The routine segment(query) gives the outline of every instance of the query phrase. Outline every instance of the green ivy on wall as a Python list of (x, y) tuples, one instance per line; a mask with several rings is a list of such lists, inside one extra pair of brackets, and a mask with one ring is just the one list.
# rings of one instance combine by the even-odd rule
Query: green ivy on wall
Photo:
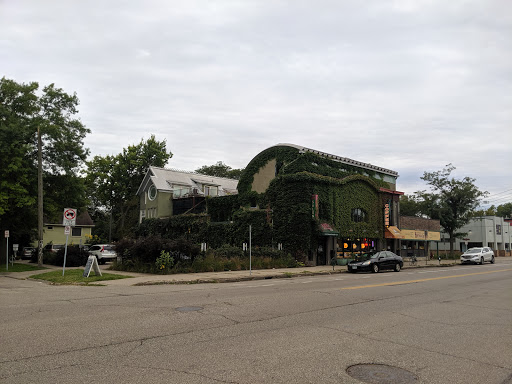
[[(327, 222), (344, 238), (384, 238), (383, 227), (383, 202), (389, 200), (389, 195), (380, 191), (380, 187), (389, 188), (389, 184), (381, 180), (381, 175), (375, 172), (346, 164), (309, 152), (302, 153), (296, 148), (288, 146), (275, 146), (262, 151), (247, 166), (241, 176), (238, 186), (238, 195), (226, 196), (207, 199), (207, 215), (185, 215), (175, 216), (165, 220), (144, 220), (139, 229), (139, 235), (156, 234), (169, 238), (183, 237), (198, 243), (207, 242), (210, 247), (219, 247), (226, 244), (238, 246), (248, 241), (248, 225), (252, 225), (253, 246), (270, 247), (280, 243), (298, 259), (306, 259), (307, 255), (316, 250), (321, 239), (318, 226), (320, 222)], [(255, 175), (272, 159), (276, 159), (276, 176), (271, 182), (266, 192), (261, 194), (251, 190)], [(319, 222), (313, 218), (311, 206), (311, 195), (319, 195)], [(354, 209), (360, 209), (365, 212), (365, 220), (354, 222), (351, 215)]]

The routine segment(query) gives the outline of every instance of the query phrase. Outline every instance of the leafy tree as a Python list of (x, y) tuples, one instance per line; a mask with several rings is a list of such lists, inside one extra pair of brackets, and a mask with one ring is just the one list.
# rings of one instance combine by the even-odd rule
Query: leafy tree
[(496, 216), (507, 218), (511, 218), (512, 216), (512, 203), (508, 203), (500, 205), (499, 205), (496, 210)]
[(462, 234), (455, 232), (470, 221), (472, 213), (478, 205), (478, 199), (487, 195), (487, 192), (482, 192), (474, 185), (475, 179), (466, 177), (461, 180), (450, 178), (451, 172), (456, 169), (452, 164), (448, 164), (443, 170), (432, 172), (425, 172), (421, 178), (430, 186), (431, 192), (420, 191), (416, 193), (422, 207), (422, 213), (433, 219), (439, 219), (444, 231), (450, 236), (450, 252), (453, 253), (455, 238)]
[(80, 209), (86, 205), (85, 198), (78, 174), (79, 169), (87, 157), (88, 151), (84, 146), (83, 140), (90, 131), (75, 117), (79, 101), (76, 94), (70, 95), (51, 84), (40, 89), (37, 82), (24, 84), (2, 77), (0, 84), (0, 227), (11, 230), (13, 240), (23, 245), (28, 243), (33, 237), (37, 222), (37, 130), (40, 129), (43, 143), (42, 149), (44, 181), (44, 214), (50, 221), (57, 220), (65, 206), (72, 206)]
[[(147, 141), (142, 140), (139, 144), (130, 146), (117, 155), (97, 156), (87, 163), (86, 180), (87, 190), (90, 197), (92, 216), (97, 220), (112, 220), (112, 239), (119, 239), (132, 233), (138, 222), (138, 197), (136, 193), (149, 166), (163, 167), (172, 156), (172, 152), (167, 152), (165, 141), (158, 141), (153, 134)], [(95, 233), (104, 239), (109, 237), (105, 231), (110, 231), (110, 223), (101, 222), (96, 224), (101, 233)]]
[(402, 195), (400, 198), (400, 215), (405, 216), (421, 216), (421, 208), (420, 203), (415, 195)]
[(233, 169), (229, 166), (225, 164), (221, 161), (219, 161), (215, 164), (209, 166), (205, 165), (195, 170), (195, 172), (206, 175), (236, 179), (238, 180), (243, 172), (243, 168), (241, 169)]

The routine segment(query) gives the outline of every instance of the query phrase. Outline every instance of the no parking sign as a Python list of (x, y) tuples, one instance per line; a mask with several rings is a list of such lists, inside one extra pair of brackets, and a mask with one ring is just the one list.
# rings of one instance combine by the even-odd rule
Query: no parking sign
[(66, 208), (64, 209), (63, 218), (63, 225), (66, 226), (75, 226), (76, 224), (77, 209), (73, 208)]

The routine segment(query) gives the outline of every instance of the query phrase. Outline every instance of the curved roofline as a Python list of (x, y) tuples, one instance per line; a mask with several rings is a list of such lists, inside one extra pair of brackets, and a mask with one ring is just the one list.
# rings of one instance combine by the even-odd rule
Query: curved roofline
[(349, 165), (355, 166), (366, 169), (374, 171), (391, 176), (395, 177), (399, 176), (398, 172), (388, 169), (370, 164), (371, 163), (365, 163), (348, 158), (330, 154), (324, 152), (301, 146), (293, 144), (287, 143), (282, 143), (272, 146), (275, 147), (282, 146), (286, 146), (298, 149), (300, 153), (310, 152), (329, 159)]

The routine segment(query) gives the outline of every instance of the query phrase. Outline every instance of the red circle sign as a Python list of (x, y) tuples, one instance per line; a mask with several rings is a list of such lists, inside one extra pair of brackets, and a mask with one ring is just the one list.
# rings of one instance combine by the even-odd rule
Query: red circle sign
[(64, 213), (64, 215), (65, 219), (70, 220), (71, 220), (75, 219), (76, 215), (76, 210), (72, 209), (67, 209)]

